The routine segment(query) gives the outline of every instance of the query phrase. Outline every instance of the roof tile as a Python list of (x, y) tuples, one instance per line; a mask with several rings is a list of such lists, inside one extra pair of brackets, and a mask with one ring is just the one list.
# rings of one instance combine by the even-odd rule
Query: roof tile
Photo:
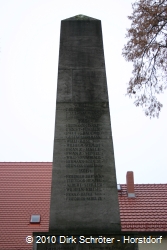
[[(25, 237), (32, 234), (33, 231), (39, 231), (43, 232), (48, 231), (49, 223), (49, 214), (50, 200), (51, 184), (52, 162), (0, 162), (0, 224), (1, 222), (0, 233), (1, 237), (0, 242), (1, 249), (6, 250), (25, 250), (32, 250), (32, 245), (26, 243)], [(118, 193), (122, 231), (167, 231), (167, 184), (134, 184), (136, 198), (127, 198), (126, 184), (121, 184), (121, 189)], [(30, 225), (30, 218), (32, 214), (41, 214), (41, 224)], [(6, 237), (11, 238), (11, 243), (6, 241)]]

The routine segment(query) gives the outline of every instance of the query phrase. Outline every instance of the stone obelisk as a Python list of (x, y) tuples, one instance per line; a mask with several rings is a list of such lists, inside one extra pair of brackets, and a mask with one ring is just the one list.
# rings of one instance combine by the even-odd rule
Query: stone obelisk
[(117, 232), (121, 230), (117, 189), (113, 144), (111, 129), (107, 86), (102, 36), (101, 21), (96, 19), (80, 15), (61, 21), (61, 28), (59, 59), (56, 112), (53, 161), (51, 195), (49, 231), (59, 234), (68, 235), (79, 234), (108, 234), (112, 232)]

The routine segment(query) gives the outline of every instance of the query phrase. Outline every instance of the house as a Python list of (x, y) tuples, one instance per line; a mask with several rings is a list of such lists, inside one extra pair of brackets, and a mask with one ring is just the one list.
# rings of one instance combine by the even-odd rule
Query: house
[[(32, 244), (26, 242), (26, 236), (32, 236), (32, 232), (47, 232), (49, 227), (49, 218), (50, 200), (51, 186), (52, 164), (51, 162), (0, 162), (0, 250), (32, 250)], [(121, 224), (122, 231), (127, 232), (161, 232), (167, 235), (167, 184), (134, 184), (133, 172), (128, 171), (126, 178), (126, 184), (121, 184), (117, 186), (119, 200)], [(167, 249), (167, 241), (165, 238), (162, 243), (158, 245), (152, 244), (142, 244), (138, 249), (154, 249), (163, 250)], [(158, 248), (149, 248), (153, 245)]]

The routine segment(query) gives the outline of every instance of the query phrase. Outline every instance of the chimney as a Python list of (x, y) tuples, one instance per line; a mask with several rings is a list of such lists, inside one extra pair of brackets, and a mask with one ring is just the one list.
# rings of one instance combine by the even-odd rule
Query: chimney
[(126, 179), (127, 189), (127, 193), (129, 198), (135, 198), (134, 185), (134, 180), (133, 171), (128, 171), (126, 175)]

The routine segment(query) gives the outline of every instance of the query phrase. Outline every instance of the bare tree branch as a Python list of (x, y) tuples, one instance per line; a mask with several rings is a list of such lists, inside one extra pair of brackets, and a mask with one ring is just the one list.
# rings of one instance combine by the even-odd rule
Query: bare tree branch
[(132, 72), (133, 76), (128, 83), (127, 94), (130, 97), (134, 97), (135, 99), (134, 105), (143, 107), (146, 115), (150, 117), (158, 117), (161, 109), (162, 105), (157, 99), (155, 95), (163, 92), (167, 87), (167, 41), (167, 0), (159, 0), (155, 1), (151, 0), (139, 0), (131, 5), (133, 10), (132, 15), (127, 17), (131, 20), (131, 28), (127, 30), (126, 38), (128, 38), (128, 42), (124, 47), (122, 53), (126, 60), (133, 62), (133, 70)]

